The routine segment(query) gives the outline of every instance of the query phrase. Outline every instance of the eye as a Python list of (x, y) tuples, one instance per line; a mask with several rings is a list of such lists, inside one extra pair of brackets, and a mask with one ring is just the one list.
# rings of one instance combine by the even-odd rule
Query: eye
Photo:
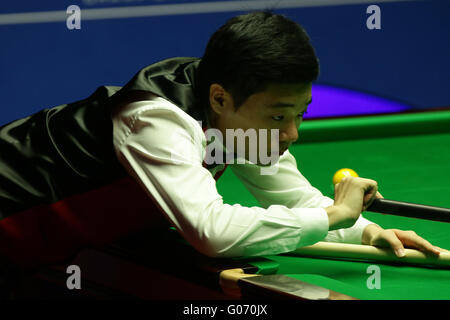
[(305, 111), (296, 116), (299, 118), (302, 118), (306, 113), (307, 115), (307, 111)]
[(282, 121), (284, 118), (284, 116), (280, 115), (278, 116), (273, 116), (272, 119), (276, 121)]

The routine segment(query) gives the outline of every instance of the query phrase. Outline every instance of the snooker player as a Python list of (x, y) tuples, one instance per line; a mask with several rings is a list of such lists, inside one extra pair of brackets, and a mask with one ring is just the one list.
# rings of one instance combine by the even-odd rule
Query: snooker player
[[(84, 100), (43, 110), (29, 117), (9, 123), (0, 128), (0, 254), (5, 264), (27, 268), (60, 262), (71, 257), (82, 248), (107, 243), (147, 225), (167, 224), (173, 226), (192, 246), (205, 255), (222, 257), (249, 256), (284, 253), (320, 241), (359, 243), (392, 248), (398, 256), (402, 256), (405, 245), (437, 256), (441, 250), (411, 231), (386, 230), (362, 217), (361, 213), (379, 195), (376, 181), (362, 178), (346, 178), (335, 187), (335, 200), (324, 196), (297, 170), (296, 160), (289, 152), (289, 147), (298, 137), (298, 130), (311, 99), (311, 83), (318, 78), (319, 68), (318, 59), (306, 33), (299, 25), (282, 16), (266, 12), (256, 12), (232, 18), (211, 37), (202, 58), (171, 58), (143, 68), (123, 87), (101, 87)], [(278, 129), (278, 153), (275, 174), (262, 175), (260, 159), (249, 162), (247, 148), (244, 155), (245, 163), (205, 163), (204, 155), (207, 147), (206, 130), (217, 130), (225, 140), (220, 143), (227, 147), (226, 132), (230, 129)], [(216, 180), (228, 166), (259, 202), (260, 208), (225, 204), (216, 188)], [(334, 161), (332, 155), (319, 161)]]

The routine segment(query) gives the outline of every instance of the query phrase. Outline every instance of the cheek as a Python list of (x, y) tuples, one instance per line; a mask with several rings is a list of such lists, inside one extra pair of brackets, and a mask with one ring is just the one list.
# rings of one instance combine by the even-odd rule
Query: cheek
[[(258, 133), (258, 149), (264, 148), (269, 152), (273, 149), (279, 149), (279, 130), (271, 129), (261, 129), (257, 131)], [(265, 135), (262, 131), (266, 132)]]
[(253, 124), (252, 120), (239, 114), (234, 114), (230, 116), (229, 120), (230, 128), (237, 129), (241, 129), (245, 131), (250, 128), (252, 128), (254, 123)]
[(260, 110), (252, 108), (241, 108), (237, 112), (233, 114), (233, 119), (235, 122), (236, 128), (240, 128), (244, 129), (252, 128), (256, 129), (260, 128), (264, 128), (268, 125), (267, 116), (262, 114)]

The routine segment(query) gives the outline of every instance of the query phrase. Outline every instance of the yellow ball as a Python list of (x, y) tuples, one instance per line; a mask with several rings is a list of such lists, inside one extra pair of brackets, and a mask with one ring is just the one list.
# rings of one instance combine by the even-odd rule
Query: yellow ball
[(341, 181), (344, 177), (352, 176), (355, 177), (359, 177), (357, 173), (353, 170), (348, 168), (344, 168), (339, 170), (334, 174), (333, 179), (333, 184), (335, 185)]

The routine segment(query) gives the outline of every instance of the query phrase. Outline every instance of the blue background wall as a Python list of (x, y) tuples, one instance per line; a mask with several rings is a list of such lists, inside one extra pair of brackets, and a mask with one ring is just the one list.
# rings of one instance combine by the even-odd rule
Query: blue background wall
[[(123, 85), (142, 67), (164, 58), (176, 56), (201, 56), (211, 34), (230, 17), (245, 12), (245, 6), (240, 10), (225, 12), (154, 16), (127, 19), (83, 20), (83, 10), (88, 9), (178, 3), (187, 4), (200, 1), (108, 0), (97, 0), (23, 1), (2, 2), (0, 13), (0, 125), (44, 108), (85, 98), (100, 85)], [(358, 4), (275, 9), (282, 1), (274, 1), (275, 12), (284, 14), (303, 25), (309, 34), (316, 49), (321, 63), (321, 73), (318, 83), (354, 89), (375, 94), (403, 102), (414, 108), (424, 108), (450, 106), (450, 0), (378, 2)], [(42, 23), (31, 23), (5, 24), (7, 13), (34, 12), (61, 10), (66, 17), (65, 10), (71, 4), (77, 4), (82, 10), (81, 30), (68, 30), (65, 21)], [(368, 30), (366, 26), (368, 4), (377, 4), (381, 9), (381, 30)]]

